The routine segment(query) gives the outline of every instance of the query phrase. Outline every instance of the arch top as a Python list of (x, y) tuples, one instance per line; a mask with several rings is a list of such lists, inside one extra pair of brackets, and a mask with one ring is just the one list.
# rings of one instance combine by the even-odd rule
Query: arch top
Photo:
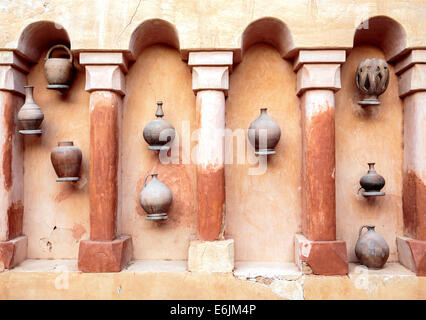
[(374, 45), (383, 50), (387, 61), (392, 62), (407, 52), (407, 38), (405, 30), (399, 22), (387, 16), (373, 16), (361, 23), (357, 28), (354, 35), (353, 46), (356, 46), (365, 44)]
[(156, 18), (147, 20), (138, 25), (132, 33), (130, 39), (129, 50), (135, 60), (145, 48), (152, 45), (157, 44), (165, 44), (170, 46), (180, 51), (180, 46), (178, 32), (175, 26), (171, 23), (165, 20)]
[(242, 55), (253, 45), (259, 43), (266, 43), (275, 47), (283, 58), (285, 56), (294, 49), (293, 39), (290, 30), (286, 24), (279, 19), (272, 17), (264, 17), (250, 23), (245, 29), (242, 35), (242, 42), (241, 46), (242, 50)]
[(17, 47), (18, 52), (31, 62), (37, 62), (40, 58), (41, 54), (47, 49), (56, 44), (62, 44), (70, 48), (71, 42), (68, 33), (62, 25), (51, 21), (42, 20), (42, 21), (33, 22), (24, 28), (19, 37)]

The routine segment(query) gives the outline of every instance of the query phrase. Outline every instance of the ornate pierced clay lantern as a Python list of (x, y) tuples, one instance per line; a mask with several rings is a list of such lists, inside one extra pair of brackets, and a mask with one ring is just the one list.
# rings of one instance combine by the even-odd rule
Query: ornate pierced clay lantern
[[(144, 187), (140, 194), (140, 204), (144, 210), (147, 214), (146, 219), (149, 220), (163, 220), (168, 218), (167, 212), (172, 202), (172, 194), (169, 188), (157, 178), (158, 174), (152, 174), (146, 176), (144, 180)], [(153, 177), (152, 178), (147, 185), (146, 181), (149, 176)]]
[[(62, 45), (56, 45), (51, 47), (46, 55), (44, 67), (45, 76), (49, 84), (45, 87), (48, 89), (61, 90), (65, 90), (69, 88), (71, 83), (73, 72), (73, 57), (72, 53), (66, 46)], [(53, 52), (58, 49), (63, 50), (68, 54), (68, 58), (57, 57), (59, 58), (52, 58), (51, 56)]]
[(388, 85), (389, 81), (389, 69), (385, 60), (381, 59), (374, 59), (362, 59), (357, 69), (356, 76), (356, 82), (357, 86), (361, 92), (364, 95), (364, 99), (358, 102), (361, 106), (372, 105), (379, 105), (380, 103), (377, 97), (382, 94), (386, 89)]
[(270, 155), (276, 153), (274, 149), (278, 143), (280, 139), (281, 134), (281, 130), (277, 123), (267, 114), (267, 108), (262, 108), (259, 117), (252, 122), (249, 127), (248, 132), (248, 138), (250, 142), (255, 149), (255, 155)]
[(368, 163), (369, 167), (367, 174), (363, 176), (360, 180), (360, 184), (363, 189), (362, 195), (366, 197), (377, 196), (384, 196), (386, 192), (381, 192), (380, 190), (384, 187), (385, 183), (385, 179), (380, 175), (376, 172), (374, 167), (375, 163)]
[(145, 140), (149, 145), (149, 150), (169, 150), (170, 146), (169, 142), (172, 142), (175, 136), (175, 129), (170, 123), (163, 119), (164, 114), (162, 108), (162, 101), (158, 101), (157, 104), (156, 119), (153, 120), (146, 125), (143, 131), (143, 136)]
[(25, 102), (19, 111), (17, 117), (19, 122), (22, 129), (18, 131), (22, 134), (41, 134), (42, 132), (40, 126), (44, 118), (44, 115), (42, 111), (39, 107), (35, 102), (33, 98), (33, 92), (34, 86), (25, 86), (26, 95), (25, 96)]
[(51, 153), (51, 161), (55, 171), (58, 177), (56, 180), (58, 182), (75, 181), (79, 180), (79, 175), (82, 159), (82, 152), (78, 147), (74, 146), (72, 141), (63, 141), (58, 143), (58, 146), (53, 149)]

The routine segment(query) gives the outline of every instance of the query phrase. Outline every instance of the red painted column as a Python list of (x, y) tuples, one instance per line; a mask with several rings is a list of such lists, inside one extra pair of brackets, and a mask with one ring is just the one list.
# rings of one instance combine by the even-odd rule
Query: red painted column
[(296, 262), (303, 270), (303, 264), (307, 264), (315, 274), (328, 275), (342, 275), (348, 273), (348, 262), (345, 242), (336, 240), (336, 210), (335, 187), (335, 157), (334, 92), (340, 89), (340, 64), (345, 61), (345, 50), (301, 50), (295, 61), (294, 68), (297, 73), (297, 93), (300, 97), (302, 114), (302, 148), (303, 152), (302, 161), (302, 229), (303, 235), (296, 235), (295, 246)]
[(127, 70), (126, 62), (122, 53), (96, 52), (85, 52), (80, 54), (80, 63), (86, 67), (86, 90), (90, 92), (90, 191), (90, 240), (84, 240), (80, 242), (78, 267), (83, 272), (118, 272), (130, 261), (132, 254), (132, 244), (130, 236), (120, 236), (119, 224), (120, 210), (120, 125), (122, 102), (122, 95), (124, 95), (125, 81), (123, 72)]
[(196, 94), (196, 114), (198, 134), (197, 159), (197, 190), (198, 212), (198, 232), (200, 240), (208, 241), (223, 240), (223, 230), (225, 203), (224, 147), (225, 141), (225, 98), (229, 85), (229, 70), (232, 65), (232, 52), (190, 52), (188, 64), (192, 67), (193, 90)]
[(0, 116), (1, 120), (0, 131), (0, 146), (1, 154), (0, 159), (1, 163), (0, 170), (0, 270), (4, 268), (9, 269), (14, 267), (26, 258), (27, 252), (27, 238), (23, 233), (24, 195), (24, 185), (23, 142), (23, 138), (18, 132), (19, 128), (16, 118), (17, 113), (24, 102), (24, 89), (23, 87), (26, 83), (26, 74), (28, 70), (27, 64), (19, 57), (11, 51), (0, 52)]
[(412, 50), (409, 54), (397, 63), (395, 67), (396, 72), (399, 76), (399, 94), (404, 104), (404, 154), (403, 177), (403, 208), (404, 236), (397, 236), (397, 243), (399, 259), (402, 264), (420, 276), (426, 276), (426, 142), (426, 50)]

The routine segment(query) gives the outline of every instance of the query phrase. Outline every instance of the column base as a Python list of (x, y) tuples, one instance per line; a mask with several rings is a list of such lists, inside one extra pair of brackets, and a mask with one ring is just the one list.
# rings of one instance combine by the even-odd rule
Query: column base
[(397, 236), (396, 240), (399, 260), (399, 262), (407, 268), (416, 273), (417, 276), (426, 276), (426, 241), (422, 240), (418, 240), (400, 236)]
[(319, 275), (344, 275), (348, 274), (348, 261), (345, 241), (338, 240), (334, 241), (313, 241), (306, 239), (305, 235), (297, 234), (295, 236), (295, 262), (303, 273), (311, 273)]
[(8, 241), (4, 241), (0, 242), (0, 267), (3, 267), (5, 269), (10, 269), (14, 267), (26, 259), (27, 253), (27, 246), (28, 240), (27, 236), (23, 235)]
[(227, 239), (229, 240), (211, 241), (202, 241), (196, 240), (190, 242), (188, 257), (188, 270), (192, 272), (232, 272), (234, 268), (234, 239)]
[(130, 236), (121, 236), (111, 241), (104, 241), (82, 240), (80, 241), (78, 262), (78, 269), (83, 272), (93, 273), (94, 272), (119, 272), (128, 264), (132, 257), (132, 241)]

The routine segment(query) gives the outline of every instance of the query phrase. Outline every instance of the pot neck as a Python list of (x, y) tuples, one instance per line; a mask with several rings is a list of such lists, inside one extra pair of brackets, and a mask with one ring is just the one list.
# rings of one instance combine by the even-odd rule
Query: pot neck
[(24, 86), (25, 90), (25, 102), (34, 102), (33, 96), (33, 92), (34, 86)]
[(62, 142), (58, 142), (58, 146), (73, 146), (73, 141), (60, 141)]
[(375, 163), (368, 163), (369, 167), (368, 173), (369, 172), (375, 172), (375, 168), (374, 167)]
[(156, 116), (157, 118), (161, 118), (165, 115), (164, 114), (162, 107), (163, 103), (162, 101), (158, 101), (157, 103), (157, 107)]
[(267, 114), (267, 108), (261, 108), (260, 110), (261, 116), (263, 114)]

